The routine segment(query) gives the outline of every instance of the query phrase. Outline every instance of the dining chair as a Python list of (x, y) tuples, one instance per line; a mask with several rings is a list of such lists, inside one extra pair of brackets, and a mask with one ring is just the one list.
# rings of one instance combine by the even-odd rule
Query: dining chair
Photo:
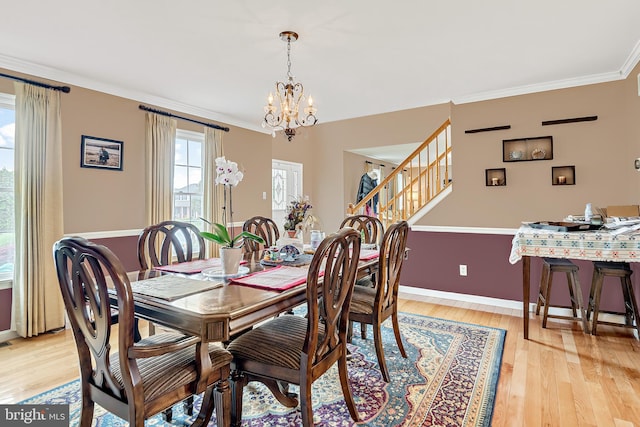
[(399, 327), (397, 306), (399, 281), (406, 250), (406, 244), (409, 227), (407, 221), (401, 221), (391, 225), (385, 233), (383, 237), (379, 255), (378, 271), (375, 276), (377, 282), (375, 287), (365, 286), (355, 286), (349, 316), (349, 330), (348, 337), (351, 341), (353, 322), (359, 322), (363, 330), (368, 324), (373, 325), (374, 341), (378, 363), (384, 380), (389, 383), (390, 379), (386, 364), (382, 342), (381, 325), (387, 318), (391, 317), (396, 342), (403, 358), (407, 358)]
[[(140, 234), (138, 238), (137, 254), (141, 270), (146, 270), (156, 267), (169, 265), (175, 262), (181, 263), (205, 258), (206, 251), (204, 238), (200, 235), (200, 231), (194, 224), (178, 221), (169, 220), (148, 226)], [(184, 409), (189, 416), (193, 414), (193, 398), (189, 397), (185, 402)], [(163, 413), (165, 421), (171, 422), (172, 416), (171, 408)], [(155, 325), (149, 321), (148, 331), (150, 336), (155, 334)]]
[[(205, 426), (211, 418), (215, 400), (218, 426), (229, 425), (231, 396), (228, 384), (231, 354), (217, 344), (207, 344), (211, 367), (200, 373), (196, 355), (201, 344), (200, 338), (174, 333), (157, 334), (134, 343), (133, 334), (134, 308), (131, 284), (119, 259), (106, 247), (79, 237), (66, 237), (54, 244), (54, 257), (60, 289), (74, 336), (79, 358), (82, 403), (80, 419), (80, 427), (91, 426), (95, 403), (128, 421), (131, 426), (143, 427), (145, 419), (196, 393), (204, 392), (201, 408), (196, 420)], [(113, 351), (111, 343), (111, 317), (103, 314), (109, 312), (113, 292), (117, 301), (119, 320), (117, 331), (117, 351)]]
[(270, 218), (259, 216), (255, 216), (246, 220), (243, 225), (243, 230), (257, 235), (263, 238), (265, 243), (261, 244), (255, 241), (249, 239), (245, 239), (243, 249), (244, 247), (244, 256), (247, 261), (259, 261), (262, 256), (265, 249), (275, 245), (280, 236), (278, 228), (275, 222)]
[[(376, 217), (365, 215), (353, 215), (345, 218), (341, 223), (340, 228), (347, 227), (353, 228), (359, 232), (363, 238), (363, 243), (371, 245), (374, 244), (380, 247), (384, 233), (384, 227), (381, 221)], [(375, 275), (375, 268), (369, 268), (365, 275), (356, 279), (356, 285), (374, 287), (377, 282)], [(361, 335), (362, 339), (366, 339), (366, 328), (361, 328)]]
[(349, 227), (353, 228), (359, 232), (362, 232), (364, 236), (363, 243), (380, 245), (384, 234), (384, 227), (381, 221), (376, 217), (365, 215), (354, 215), (344, 218), (339, 228)]
[(140, 234), (138, 238), (138, 249), (137, 251), (140, 268), (144, 270), (155, 267), (168, 265), (176, 262), (180, 263), (200, 259), (204, 259), (206, 255), (205, 243), (204, 238), (200, 235), (200, 231), (194, 224), (178, 221), (165, 221), (146, 227)]
[(245, 385), (252, 381), (258, 381), (264, 383), (280, 403), (288, 407), (298, 407), (298, 398), (288, 392), (288, 384), (300, 385), (299, 403), (302, 415), (302, 426), (307, 427), (313, 426), (311, 391), (312, 383), (337, 362), (342, 391), (350, 416), (356, 422), (360, 421), (348, 382), (346, 337), (350, 302), (355, 282), (360, 250), (360, 234), (352, 229), (344, 228), (324, 239), (314, 254), (308, 271), (306, 289), (306, 316), (290, 315), (277, 317), (258, 326), (235, 339), (228, 345), (227, 350), (233, 355), (231, 381), (233, 403), (231, 412), (232, 424), (239, 426), (242, 420), (242, 398)]

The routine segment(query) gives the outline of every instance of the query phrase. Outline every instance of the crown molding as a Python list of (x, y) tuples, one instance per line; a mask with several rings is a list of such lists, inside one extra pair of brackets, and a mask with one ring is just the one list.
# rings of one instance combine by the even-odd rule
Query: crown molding
[(115, 85), (109, 84), (55, 68), (48, 67), (0, 54), (0, 67), (34, 76), (80, 87), (121, 97), (187, 114), (262, 133), (266, 132), (258, 125), (248, 124), (225, 114), (209, 110), (161, 97)]
[[(142, 92), (102, 82), (72, 73), (0, 54), (0, 67), (19, 72), (55, 81), (130, 99), (183, 113), (266, 134), (271, 133), (259, 125), (245, 122), (221, 113)], [(484, 101), (508, 97), (593, 84), (610, 82), (625, 79), (640, 61), (640, 40), (618, 71), (560, 80), (539, 84), (525, 85), (506, 89), (484, 92), (442, 100), (442, 103), (452, 102), (454, 104), (461, 104)]]
[(620, 71), (622, 78), (627, 78), (633, 70), (640, 60), (640, 41), (638, 41), (624, 63)]
[(603, 83), (619, 80), (626, 78), (620, 70), (615, 72), (611, 72), (580, 77), (576, 78), (559, 80), (538, 84), (527, 85), (500, 90), (483, 92), (466, 96), (452, 98), (451, 102), (455, 104), (461, 104), (491, 100), (515, 96), (568, 88), (592, 84)]

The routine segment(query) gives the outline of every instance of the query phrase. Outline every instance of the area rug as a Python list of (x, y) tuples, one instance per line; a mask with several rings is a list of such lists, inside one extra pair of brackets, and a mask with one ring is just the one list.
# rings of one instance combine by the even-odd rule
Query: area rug
[[(401, 313), (399, 317), (407, 359), (402, 358), (396, 344), (390, 322), (383, 324), (383, 344), (391, 380), (389, 384), (384, 382), (378, 369), (371, 327), (366, 340), (362, 340), (358, 328), (354, 326), (354, 337), (350, 347), (349, 370), (351, 386), (363, 426), (402, 426), (407, 427), (430, 426), (490, 427), (498, 380), (506, 331), (498, 329), (411, 314)], [(301, 426), (301, 413), (295, 408), (286, 408), (279, 404), (265, 387), (258, 383), (250, 383), (245, 389), (242, 426)], [(336, 365), (312, 385), (314, 423), (319, 426), (354, 426), (342, 396)], [(79, 381), (77, 380), (21, 402), (25, 404), (70, 404), (70, 426), (77, 426), (81, 404)], [(165, 423), (159, 414), (146, 422), (148, 426), (190, 425), (192, 419), (183, 413), (181, 405), (175, 405), (172, 424)], [(126, 422), (96, 406), (94, 426), (126, 426)], [(291, 391), (298, 392), (297, 387), (291, 386)], [(215, 416), (209, 425), (215, 426)], [(195, 406), (199, 409), (199, 397)]]

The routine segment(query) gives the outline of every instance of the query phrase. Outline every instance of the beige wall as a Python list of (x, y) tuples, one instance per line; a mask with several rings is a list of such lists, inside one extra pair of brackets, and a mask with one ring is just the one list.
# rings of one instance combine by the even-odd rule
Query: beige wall
[[(454, 192), (417, 224), (514, 228), (523, 220), (560, 219), (567, 214), (582, 212), (587, 201), (597, 205), (640, 203), (640, 174), (633, 169), (633, 159), (640, 156), (640, 102), (636, 78), (640, 70), (638, 66), (627, 80), (460, 105), (445, 104), (323, 124), (307, 129), (290, 143), (286, 139), (234, 127), (224, 137), (227, 158), (237, 161), (245, 171), (245, 179), (234, 191), (234, 221), (241, 221), (253, 215), (270, 216), (271, 158), (304, 164), (304, 193), (308, 195), (326, 231), (335, 230), (345, 214), (347, 205), (355, 196), (364, 158), (344, 151), (357, 148), (421, 142), (450, 116), (452, 122)], [(65, 233), (137, 229), (144, 227), (144, 112), (138, 109), (139, 102), (72, 86), (71, 93), (62, 95)], [(119, 172), (80, 168), (80, 142), (82, 134), (124, 141), (124, 170)], [(534, 162), (502, 162), (502, 139), (553, 135), (554, 160)], [(575, 165), (577, 185), (551, 186), (551, 166)], [(507, 187), (485, 187), (485, 168), (507, 168)], [(598, 115), (598, 121), (542, 127), (542, 120)], [(466, 135), (463, 130), (510, 124), (510, 130)], [(0, 78), (0, 92), (14, 93), (13, 82)], [(200, 131), (200, 126), (179, 120), (179, 128)], [(262, 200), (262, 191), (267, 191), (267, 200)]]
[[(459, 105), (443, 105), (343, 121), (322, 125), (318, 128), (316, 146), (322, 151), (316, 156), (320, 161), (338, 163), (343, 159), (343, 170), (319, 175), (315, 183), (318, 187), (316, 204), (322, 207), (322, 216), (331, 227), (336, 227), (343, 215), (354, 185), (352, 169), (354, 155), (343, 152), (347, 149), (422, 141), (450, 115), (452, 120), (453, 170), (453, 193), (434, 209), (418, 221), (418, 225), (497, 227), (515, 228), (524, 220), (560, 220), (570, 213), (583, 213), (585, 203), (590, 202), (595, 206), (640, 203), (640, 174), (633, 169), (633, 159), (640, 156), (640, 101), (636, 80), (640, 67), (636, 67), (627, 80)], [(531, 162), (502, 162), (502, 139), (553, 135), (554, 160)], [(551, 181), (551, 166), (575, 165), (576, 171), (576, 186), (552, 186)], [(507, 187), (485, 187), (485, 169), (505, 167), (507, 175)], [(597, 121), (548, 126), (541, 126), (541, 121), (598, 115)], [(510, 124), (510, 130), (470, 134), (463, 133), (467, 129), (492, 127)], [(334, 194), (339, 187), (349, 191), (339, 195)], [(364, 157), (354, 161), (361, 165)]]
[[(139, 109), (140, 102), (72, 86), (70, 93), (61, 95), (64, 183), (64, 221), (66, 234), (119, 230), (140, 229), (145, 226), (144, 165), (145, 112)], [(234, 189), (234, 221), (241, 221), (253, 215), (270, 216), (271, 170), (271, 136), (232, 126), (229, 132), (224, 134), (224, 145), (226, 158), (237, 161), (246, 174), (242, 183)], [(123, 172), (80, 167), (80, 152), (81, 134), (123, 141)], [(202, 132), (203, 126), (178, 119), (177, 128)], [(14, 94), (13, 81), (0, 78), (0, 91)], [(267, 200), (262, 200), (262, 192), (267, 192)], [(14, 75), (21, 75), (11, 71), (2, 71)], [(207, 122), (211, 121), (186, 115)], [(38, 77), (38, 81), (48, 82)]]

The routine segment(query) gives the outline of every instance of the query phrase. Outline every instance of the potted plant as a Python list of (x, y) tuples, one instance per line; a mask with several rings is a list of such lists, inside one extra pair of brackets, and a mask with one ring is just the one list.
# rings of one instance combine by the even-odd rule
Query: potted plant
[(285, 217), (284, 229), (287, 230), (290, 237), (294, 237), (300, 227), (299, 225), (304, 221), (308, 210), (312, 208), (312, 206), (307, 198), (299, 198), (291, 201), (289, 207), (288, 211)]
[[(202, 217), (201, 219), (212, 226), (212, 231), (201, 231), (200, 235), (204, 238), (220, 245), (220, 256), (222, 263), (223, 274), (227, 275), (236, 274), (242, 257), (242, 246), (245, 239), (250, 239), (263, 244), (264, 240), (259, 236), (250, 232), (244, 231), (235, 236), (232, 228), (230, 233), (225, 224), (212, 223)], [(233, 225), (232, 194), (232, 187), (237, 186), (244, 176), (242, 172), (238, 170), (237, 163), (231, 161), (227, 161), (223, 156), (216, 158), (216, 176), (215, 183), (218, 185), (223, 185), (223, 195), (224, 199), (223, 208), (224, 212), (223, 217), (226, 224), (226, 213), (229, 212), (229, 220)], [(227, 192), (229, 201), (227, 211)]]

